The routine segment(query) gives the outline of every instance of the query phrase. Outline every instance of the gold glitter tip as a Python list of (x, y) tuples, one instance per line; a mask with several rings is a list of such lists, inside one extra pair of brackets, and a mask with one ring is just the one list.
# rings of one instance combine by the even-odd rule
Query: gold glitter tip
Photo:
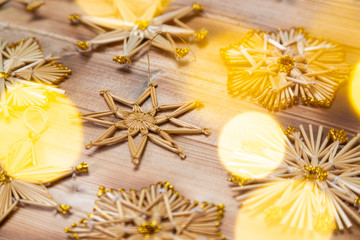
[(328, 139), (332, 139), (334, 141), (339, 141), (340, 143), (344, 143), (348, 141), (348, 139), (347, 135), (344, 130), (344, 129), (339, 130), (332, 128), (331, 128), (328, 133)]
[(152, 235), (160, 231), (161, 227), (161, 226), (156, 225), (156, 222), (145, 222), (140, 226), (138, 227), (138, 231), (146, 237), (144, 238), (148, 238)]
[(200, 41), (201, 40), (205, 39), (207, 37), (208, 33), (208, 31), (204, 28), (200, 28), (202, 29), (197, 30), (194, 35), (196, 39)]
[(231, 177), (227, 180), (242, 187), (245, 184), (251, 180), (250, 178), (249, 178), (235, 175), (231, 175)]
[(80, 163), (80, 164), (76, 166), (76, 172), (81, 173), (88, 173), (88, 166), (86, 162), (84, 162)]
[(69, 214), (72, 207), (68, 205), (62, 204), (58, 206), (58, 211), (64, 215)]
[(279, 72), (283, 72), (286, 73), (290, 72), (293, 68), (295, 64), (295, 59), (287, 55), (283, 56), (282, 56), (277, 59), (276, 64), (277, 67)]
[(175, 49), (175, 54), (177, 59), (181, 59), (183, 58), (189, 53), (190, 49), (188, 48), (175, 48), (174, 51)]
[(0, 78), (4, 78), (5, 80), (9, 78), (11, 74), (6, 72), (0, 72)]
[(79, 49), (84, 51), (89, 50), (90, 46), (89, 42), (83, 41), (79, 41), (77, 44), (77, 45)]
[(114, 61), (120, 64), (131, 64), (131, 59), (129, 57), (125, 56), (117, 56), (113, 58), (113, 62)]
[(72, 14), (68, 16), (68, 20), (72, 23), (78, 23), (80, 19), (80, 17), (77, 13), (73, 13), (75, 14)]
[(203, 5), (201, 3), (197, 2), (192, 5), (193, 9), (194, 9), (198, 11), (203, 11), (204, 9)]
[(8, 175), (8, 173), (2, 170), (0, 173), (0, 186), (11, 182), (12, 181), (12, 177)]
[(290, 126), (288, 126), (286, 130), (283, 131), (286, 136), (290, 136), (294, 133), (296, 133), (296, 129), (294, 127)]
[(324, 181), (326, 180), (328, 176), (328, 172), (324, 171), (321, 167), (317, 166), (318, 167), (314, 167), (311, 165), (304, 167), (303, 175), (306, 180), (311, 181)]

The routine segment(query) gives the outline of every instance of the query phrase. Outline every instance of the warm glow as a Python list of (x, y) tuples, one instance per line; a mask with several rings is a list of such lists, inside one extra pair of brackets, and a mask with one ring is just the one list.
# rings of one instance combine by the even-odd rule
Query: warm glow
[[(83, 148), (83, 140), (81, 120), (70, 118), (79, 113), (69, 100), (61, 95), (51, 100), (45, 108), (47, 119), (44, 130), (40, 135), (39, 139), (35, 141), (34, 150), (39, 168), (51, 166), (45, 174), (37, 174), (35, 181), (41, 182), (51, 178), (59, 176), (65, 172), (57, 171), (63, 169), (64, 171), (74, 166)], [(0, 120), (0, 156), (3, 157), (7, 156), (11, 146), (16, 147), (27, 141), (25, 141), (13, 144), (20, 139), (27, 139), (27, 133), (30, 127), (26, 127), (23, 117), (23, 112), (18, 111), (16, 119), (15, 116), (5, 120), (4, 118)], [(29, 126), (37, 130), (42, 126), (43, 120), (40, 113), (36, 111), (28, 111), (26, 115), (26, 120)], [(28, 176), (24, 175), (21, 180), (30, 180)], [(14, 172), (25, 172), (21, 169), (13, 169)], [(9, 169), (10, 166), (3, 166)], [(24, 171), (30, 171), (28, 168)]]
[(246, 113), (240, 114), (231, 120), (223, 129), (218, 146), (220, 158), (226, 169), (232, 173), (243, 177), (252, 178), (258, 178), (266, 176), (282, 162), (285, 149), (284, 135), (281, 128), (278, 123), (266, 114), (254, 112), (248, 112)]
[(356, 67), (353, 73), (352, 78), (352, 82), (350, 90), (351, 101), (355, 110), (356, 110), (357, 114), (359, 114), (360, 116), (360, 62), (359, 62)]

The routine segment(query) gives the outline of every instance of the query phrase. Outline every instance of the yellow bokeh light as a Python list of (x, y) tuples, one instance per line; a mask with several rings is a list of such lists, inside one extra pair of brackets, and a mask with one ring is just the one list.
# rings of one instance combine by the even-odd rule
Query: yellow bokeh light
[[(74, 119), (70, 117), (78, 114), (78, 112), (69, 99), (60, 94), (49, 101), (48, 105), (44, 108), (47, 119), (44, 130), (40, 134), (38, 139), (34, 145), (34, 150), (38, 167), (50, 167), (49, 171), (43, 174), (43, 176), (37, 175), (36, 178), (39, 183), (48, 179), (57, 177), (64, 173), (58, 170), (71, 168), (76, 163), (83, 148), (83, 141), (82, 124), (80, 119)], [(9, 119), (0, 118), (0, 157), (6, 157), (11, 147), (18, 147), (20, 142), (14, 145), (17, 140), (26, 138), (29, 131), (29, 126), (38, 131), (44, 122), (42, 117), (40, 111), (27, 111), (25, 121), (23, 117), (23, 112), (16, 112), (17, 116)], [(19, 179), (23, 181), (28, 179)], [(26, 121), (28, 126), (25, 125)]]
[(282, 129), (276, 121), (266, 114), (255, 112), (247, 112), (238, 115), (234, 118), (223, 128), (218, 146), (219, 156), (225, 168), (233, 174), (249, 178), (258, 178), (266, 176), (282, 162), (285, 149), (285, 143), (284, 136)]
[(351, 102), (356, 112), (360, 115), (360, 62), (359, 62), (356, 67), (353, 73), (352, 78), (352, 82), (351, 86), (350, 91)]

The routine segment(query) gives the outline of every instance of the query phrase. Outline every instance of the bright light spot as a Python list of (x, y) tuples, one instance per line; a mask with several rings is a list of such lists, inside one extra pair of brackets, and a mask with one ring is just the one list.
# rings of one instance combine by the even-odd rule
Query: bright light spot
[(319, 233), (315, 231), (310, 231), (306, 229), (287, 228), (283, 225), (269, 224), (265, 219), (263, 214), (253, 214), (249, 212), (244, 209), (240, 209), (238, 213), (237, 219), (235, 227), (235, 240), (250, 239), (273, 240), (273, 239), (280, 240), (304, 240), (302, 239), (311, 240), (327, 240), (331, 238), (332, 234), (328, 233), (327, 234)]
[(285, 149), (285, 144), (284, 135), (281, 128), (278, 123), (266, 114), (254, 112), (248, 112), (246, 113), (240, 114), (230, 121), (224, 128), (219, 141), (218, 148), (220, 158), (227, 170), (234, 174), (245, 177), (252, 178), (260, 178), (269, 174), (282, 162)]
[(350, 91), (351, 101), (353, 106), (358, 114), (360, 115), (360, 62), (359, 62), (356, 67), (353, 73), (352, 78), (352, 83)]
[[(48, 118), (45, 126), (45, 130), (41, 133), (37, 141), (35, 141), (34, 149), (37, 161), (37, 166), (42, 167), (50, 167), (51, 169), (43, 176), (37, 175), (35, 179), (43, 180), (62, 175), (64, 172), (56, 172), (50, 171), (73, 167), (78, 160), (80, 154), (83, 148), (83, 137), (81, 120), (78, 118), (75, 119), (70, 117), (78, 114), (76, 107), (66, 98), (62, 96), (56, 96), (56, 98), (50, 100), (48, 104), (44, 109)], [(3, 117), (0, 121), (0, 156), (5, 157), (9, 152), (11, 145), (16, 146), (20, 144), (13, 145), (13, 143), (24, 137), (26, 139), (28, 127), (26, 127), (23, 118), (23, 112), (17, 112), (17, 117), (11, 117), (6, 121)], [(37, 111), (29, 111), (26, 118), (29, 125), (35, 129), (39, 129), (43, 123), (41, 116)], [(22, 171), (21, 169), (16, 171)]]

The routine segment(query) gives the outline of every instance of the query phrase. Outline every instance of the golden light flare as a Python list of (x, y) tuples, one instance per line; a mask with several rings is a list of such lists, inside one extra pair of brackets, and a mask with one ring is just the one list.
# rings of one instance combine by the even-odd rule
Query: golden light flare
[[(9, 119), (0, 118), (0, 157), (5, 157), (8, 153), (11, 146), (17, 141), (25, 138), (34, 131), (28, 131), (32, 128), (36, 131), (39, 131), (38, 138), (34, 143), (34, 151), (38, 168), (51, 166), (48, 171), (41, 176), (37, 175), (37, 181), (41, 182), (61, 175), (65, 173), (57, 170), (72, 168), (77, 161), (83, 148), (83, 141), (82, 124), (79, 119), (73, 119), (70, 117), (79, 114), (76, 108), (69, 99), (60, 94), (50, 100), (44, 109), (46, 114), (43, 117), (39, 111), (27, 111), (24, 118), (22, 112), (16, 112), (16, 117)], [(24, 179), (19, 178), (19, 180), (28, 181), (25, 174)], [(44, 123), (44, 130), (41, 132), (41, 127)], [(45, 123), (45, 118), (47, 118)]]
[(285, 149), (285, 143), (283, 131), (279, 124), (267, 114), (256, 112), (247, 112), (238, 115), (225, 125), (220, 136), (218, 147), (218, 152), (222, 163), (228, 171), (235, 175), (248, 178), (261, 178), (271, 173), (282, 162)]
[(360, 115), (360, 62), (358, 62), (354, 70), (352, 75), (352, 79), (351, 88), (349, 89), (350, 93), (349, 94), (351, 103), (353, 107), (353, 108), (356, 112), (356, 113)]
[[(301, 240), (305, 239), (310, 240), (326, 240), (330, 239), (332, 235), (331, 231), (325, 232), (320, 233), (315, 231), (310, 231), (305, 229), (289, 228), (285, 225), (280, 225), (276, 224), (275, 220), (269, 221), (269, 218), (264, 218), (264, 214), (254, 214), (248, 211), (244, 208), (241, 208), (238, 213), (236, 222), (235, 227), (235, 240), (248, 239), (252, 239), (271, 240), (275, 239), (280, 240), (286, 240), (290, 239), (295, 240)], [(267, 207), (265, 201), (264, 206), (270, 209), (270, 203)], [(281, 216), (281, 211), (277, 213)], [(253, 195), (256, 196), (256, 191)]]

